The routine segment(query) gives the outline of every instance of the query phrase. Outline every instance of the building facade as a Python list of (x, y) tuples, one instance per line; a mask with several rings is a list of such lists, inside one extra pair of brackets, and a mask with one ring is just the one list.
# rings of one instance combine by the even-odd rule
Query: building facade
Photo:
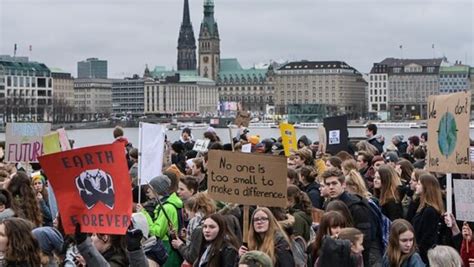
[(178, 73), (173, 76), (168, 76), (164, 78), (146, 79), (144, 85), (144, 113), (163, 116), (182, 115), (213, 115), (216, 111), (218, 103), (218, 95), (217, 88), (214, 81), (207, 78), (200, 77), (196, 75), (192, 76), (185, 76)]
[(97, 58), (89, 58), (84, 61), (81, 61), (77, 63), (78, 73), (78, 78), (81, 79), (87, 78), (92, 79), (107, 79), (108, 77), (108, 64), (106, 60), (100, 60)]
[(112, 111), (114, 114), (118, 114), (135, 116), (139, 116), (143, 115), (144, 111), (144, 80), (137, 77), (133, 78), (128, 78), (121, 80), (117, 79), (113, 80), (112, 87)]
[(50, 70), (45, 64), (31, 61), (26, 57), (18, 57), (2, 56), (0, 60), (0, 102), (2, 105), (0, 111), (5, 122), (47, 122), (52, 121), (53, 105), (53, 81)]
[(72, 121), (74, 118), (74, 107), (75, 103), (74, 92), (74, 79), (71, 74), (66, 72), (59, 69), (51, 68), (51, 74), (53, 81), (53, 122), (63, 122)]
[(458, 64), (456, 61), (456, 64), (452, 66), (444, 66), (440, 67), (439, 78), (439, 89), (441, 94), (452, 93), (468, 90), (470, 90), (470, 67), (466, 65)]
[(374, 66), (369, 74), (368, 89), (368, 108), (369, 114), (373, 114), (375, 118), (386, 120), (388, 117), (388, 79), (388, 69), (386, 65), (373, 64)]
[(199, 61), (198, 74), (203, 77), (211, 79), (216, 81), (220, 70), (220, 41), (217, 23), (214, 18), (214, 4), (213, 0), (204, 0), (204, 17), (201, 24), (200, 28), (199, 39)]
[(180, 29), (178, 40), (178, 47), (177, 66), (178, 70), (196, 70), (196, 43), (193, 29), (192, 24), (190, 18), (189, 9), (189, 5), (188, 0), (184, 0), (183, 15), (183, 19), (181, 24)]
[(75, 120), (94, 120), (99, 118), (108, 117), (112, 111), (112, 85), (113, 81), (108, 79), (77, 79), (74, 81), (75, 109)]
[[(275, 91), (275, 110), (277, 114), (288, 114), (288, 106), (299, 105), (313, 105), (312, 110), (319, 110), (327, 115), (349, 114), (349, 118), (358, 118), (364, 115), (365, 111), (365, 97), (366, 83), (361, 74), (355, 69), (342, 61), (299, 61), (287, 63), (275, 71), (274, 83)], [(320, 119), (320, 114), (315, 114), (315, 118)], [(306, 110), (310, 106), (305, 106)]]

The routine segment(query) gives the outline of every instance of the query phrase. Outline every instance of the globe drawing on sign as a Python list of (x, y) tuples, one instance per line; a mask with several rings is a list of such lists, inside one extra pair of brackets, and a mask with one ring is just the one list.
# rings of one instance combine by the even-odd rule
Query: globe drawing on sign
[(452, 113), (446, 112), (442, 117), (439, 122), (438, 131), (438, 144), (441, 154), (448, 158), (453, 152), (456, 146), (457, 140), (457, 133), (458, 131), (455, 118)]

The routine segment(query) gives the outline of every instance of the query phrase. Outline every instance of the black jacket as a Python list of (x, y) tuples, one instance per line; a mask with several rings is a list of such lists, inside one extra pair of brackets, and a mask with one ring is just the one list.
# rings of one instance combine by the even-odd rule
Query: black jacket
[(322, 241), (321, 247), (319, 251), (319, 256), (317, 260), (317, 264), (314, 266), (321, 267), (334, 267), (339, 266), (352, 267), (356, 267), (357, 265), (353, 258), (351, 256), (351, 242), (348, 240), (336, 240), (328, 236), (325, 236)]
[(322, 209), (323, 205), (323, 199), (321, 196), (319, 187), (321, 187), (316, 182), (312, 182), (306, 186), (303, 186), (303, 191), (307, 194), (311, 201), (313, 207), (318, 209)]
[(407, 152), (408, 145), (407, 142), (403, 141), (395, 145), (397, 148), (397, 152), (399, 157), (400, 156), (405, 153)]
[(382, 136), (380, 135), (375, 135), (367, 140), (369, 143), (373, 145), (378, 149), (380, 155), (381, 154), (383, 153), (383, 147), (385, 142), (382, 140)]
[(201, 259), (199, 258), (195, 261), (193, 266), (198, 267), (196, 266), (205, 267), (209, 266), (208, 264), (209, 259), (216, 257), (219, 257), (219, 267), (233, 267), (237, 266), (238, 262), (238, 253), (237, 249), (228, 244), (225, 245), (225, 246), (219, 249), (219, 250), (206, 258), (202, 265), (199, 265)]
[(397, 220), (395, 219), (403, 218), (403, 211), (402, 204), (399, 202), (397, 202), (393, 199), (391, 199), (383, 205), (381, 205), (381, 207), (382, 213), (392, 221)]
[(293, 256), (290, 245), (286, 240), (283, 235), (279, 235), (277, 234), (275, 238), (276, 238), (275, 243), (275, 250), (276, 262), (275, 267), (294, 267), (295, 265), (294, 259)]
[(412, 220), (412, 224), (414, 228), (415, 232), (415, 237), (420, 251), (420, 255), (425, 263), (428, 263), (427, 254), (428, 250), (434, 245), (437, 244), (438, 239), (439, 225), (441, 218), (441, 214), (436, 211), (433, 207), (429, 206), (425, 206), (422, 210), (416, 213)]

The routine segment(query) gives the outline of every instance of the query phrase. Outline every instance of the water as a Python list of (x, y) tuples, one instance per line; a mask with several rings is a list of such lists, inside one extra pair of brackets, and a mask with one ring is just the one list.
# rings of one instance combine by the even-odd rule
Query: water
[[(67, 131), (68, 137), (75, 140), (75, 147), (82, 147), (94, 145), (110, 143), (114, 140), (113, 135), (113, 128), (105, 128), (103, 129), (92, 129), (70, 130)], [(385, 136), (387, 145), (390, 141), (392, 136), (396, 134), (403, 134), (405, 137), (405, 142), (412, 135), (419, 135), (423, 132), (427, 131), (427, 129), (413, 129), (379, 129), (379, 133)], [(261, 139), (271, 137), (279, 138), (280, 134), (279, 129), (273, 128), (261, 128), (257, 129), (250, 129), (249, 135), (260, 135)], [(124, 128), (125, 135), (134, 146), (138, 148), (138, 128)], [(318, 136), (317, 129), (296, 129), (297, 137), (305, 135), (312, 141), (318, 141)], [(361, 137), (365, 136), (365, 128), (349, 128), (349, 137)], [(215, 129), (218, 135), (224, 143), (228, 143), (230, 139), (228, 129)], [(181, 131), (167, 131), (168, 140), (175, 141), (179, 139)], [(202, 139), (205, 130), (192, 130), (193, 139)], [(470, 138), (474, 139), (474, 129), (470, 129)], [(0, 140), (5, 140), (5, 134), (0, 132)], [(233, 129), (233, 136), (236, 136), (236, 129)]]

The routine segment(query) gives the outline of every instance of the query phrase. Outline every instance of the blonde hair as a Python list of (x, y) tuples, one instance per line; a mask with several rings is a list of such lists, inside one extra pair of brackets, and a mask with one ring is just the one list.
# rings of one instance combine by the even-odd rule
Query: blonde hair
[[(251, 226), (249, 231), (248, 242), (248, 246), (249, 250), (256, 250), (261, 251), (267, 254), (275, 265), (276, 262), (275, 247), (275, 239), (278, 234), (283, 235), (286, 241), (290, 244), (289, 239), (272, 213), (268, 208), (264, 207), (258, 207), (253, 213), (251, 217)], [(254, 227), (254, 220), (255, 214), (260, 211), (264, 212), (268, 217), (268, 221), (269, 225), (267, 231), (261, 235), (255, 232)]]
[(345, 178), (346, 186), (350, 188), (353, 193), (361, 196), (365, 198), (369, 198), (372, 196), (370, 192), (367, 189), (364, 181), (360, 174), (357, 170), (352, 169)]
[(356, 243), (359, 238), (364, 236), (362, 232), (358, 229), (352, 227), (348, 227), (348, 228), (342, 228), (338, 235), (338, 239), (345, 240), (349, 240), (352, 244), (353, 245)]
[(209, 196), (206, 192), (200, 192), (190, 197), (184, 204), (186, 208), (193, 212), (201, 212), (206, 216), (215, 213), (216, 209), (216, 206), (214, 201)]

